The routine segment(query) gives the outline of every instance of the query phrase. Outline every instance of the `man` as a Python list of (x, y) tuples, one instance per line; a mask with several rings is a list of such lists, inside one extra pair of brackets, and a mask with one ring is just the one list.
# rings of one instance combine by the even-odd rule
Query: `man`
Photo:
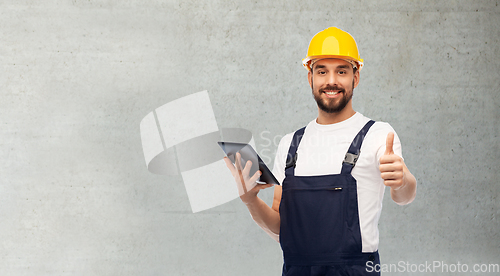
[(380, 275), (374, 268), (379, 263), (378, 248), (379, 237), (378, 226), (385, 186), (389, 186), (392, 199), (400, 205), (409, 204), (416, 196), (416, 180), (406, 166), (402, 158), (400, 141), (390, 125), (382, 122), (374, 122), (353, 110), (352, 101), (353, 91), (360, 81), (360, 73), (363, 63), (359, 56), (356, 43), (351, 35), (332, 26), (315, 35), (309, 44), (308, 55), (302, 62), (308, 70), (308, 80), (318, 107), (318, 117), (302, 129), (284, 136), (278, 147), (273, 172), (281, 186), (275, 186), (272, 209), (257, 196), (259, 190), (273, 186), (269, 184), (254, 184), (261, 174), (249, 175), (251, 161), (242, 166), (237, 155), (236, 167), (225, 157), (226, 163), (238, 184), (252, 188), (240, 197), (247, 207), (256, 223), (272, 236), (279, 239), (284, 255), (283, 275)]

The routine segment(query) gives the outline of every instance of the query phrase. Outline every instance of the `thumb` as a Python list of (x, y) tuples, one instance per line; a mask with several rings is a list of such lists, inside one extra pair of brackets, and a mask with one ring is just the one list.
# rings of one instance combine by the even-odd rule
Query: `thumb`
[(395, 154), (394, 153), (393, 149), (394, 137), (394, 133), (390, 132), (387, 136), (386, 142), (386, 146), (385, 155)]

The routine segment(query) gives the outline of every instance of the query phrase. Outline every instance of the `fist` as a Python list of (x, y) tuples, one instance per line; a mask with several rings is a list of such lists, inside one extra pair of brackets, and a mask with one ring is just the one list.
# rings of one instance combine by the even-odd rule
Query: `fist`
[(381, 177), (384, 181), (384, 185), (388, 186), (395, 190), (397, 190), (403, 187), (404, 181), (404, 170), (403, 172), (404, 164), (402, 158), (394, 154), (393, 148), (394, 138), (394, 134), (392, 132), (388, 134), (386, 142), (386, 149), (384, 155), (380, 159), (380, 164), (379, 168), (381, 175)]

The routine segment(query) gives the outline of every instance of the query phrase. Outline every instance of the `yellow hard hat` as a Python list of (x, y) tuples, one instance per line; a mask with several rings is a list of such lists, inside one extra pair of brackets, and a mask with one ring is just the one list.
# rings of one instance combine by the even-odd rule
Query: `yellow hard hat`
[(307, 70), (311, 70), (312, 61), (327, 58), (336, 58), (345, 60), (349, 62), (361, 70), (363, 63), (363, 59), (360, 58), (356, 42), (350, 34), (336, 27), (330, 27), (316, 34), (311, 40), (308, 50), (307, 57), (302, 60), (304, 66)]

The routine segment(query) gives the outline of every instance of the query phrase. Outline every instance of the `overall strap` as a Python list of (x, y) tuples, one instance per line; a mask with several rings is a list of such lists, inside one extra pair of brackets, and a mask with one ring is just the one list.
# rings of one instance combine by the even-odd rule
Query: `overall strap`
[(356, 163), (358, 159), (360, 153), (360, 149), (363, 141), (367, 133), (370, 128), (375, 122), (371, 119), (370, 121), (366, 123), (364, 127), (361, 129), (352, 142), (345, 156), (345, 158), (342, 164), (342, 167), (341, 174), (350, 174)]
[(295, 132), (291, 142), (287, 156), (285, 171), (285, 175), (294, 175), (294, 171), (297, 159), (297, 150), (304, 133), (305, 127), (303, 127)]

